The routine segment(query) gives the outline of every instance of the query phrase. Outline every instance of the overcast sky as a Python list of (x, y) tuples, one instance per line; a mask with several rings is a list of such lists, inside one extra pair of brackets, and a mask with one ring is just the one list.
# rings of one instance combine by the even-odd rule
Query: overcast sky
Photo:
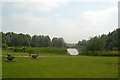
[(118, 26), (118, 0), (25, 0), (27, 1), (21, 0), (3, 0), (2, 5), (0, 8), (2, 8), (2, 15), (0, 12), (0, 19), (2, 16), (2, 30), (0, 31), (6, 32), (25, 33), (32, 35), (49, 35), (51, 38), (56, 37), (63, 37), (65, 41), (65, 42), (72, 43), (76, 43), (80, 40), (85, 39), (89, 39), (89, 38), (97, 35), (106, 34), (110, 31), (111, 31), (115, 30)]

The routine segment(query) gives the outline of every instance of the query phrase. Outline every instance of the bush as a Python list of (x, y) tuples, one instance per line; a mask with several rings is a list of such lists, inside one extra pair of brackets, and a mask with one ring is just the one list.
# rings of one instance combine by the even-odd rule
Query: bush
[(15, 47), (14, 52), (23, 52), (22, 48), (16, 48)]
[(4, 44), (3, 42), (2, 47), (4, 49), (8, 48), (8, 46), (5, 42)]
[[(67, 53), (67, 49), (66, 48), (62, 48), (48, 47), (27, 47), (26, 50), (26, 52), (31, 53), (52, 53), (59, 54), (63, 54)], [(23, 49), (19, 47), (13, 48), (15, 47), (9, 47), (8, 49), (15, 52), (23, 52)]]
[(119, 55), (118, 51), (84, 51), (80, 54), (82, 55), (86, 55), (95, 56), (120, 56), (120, 53)]

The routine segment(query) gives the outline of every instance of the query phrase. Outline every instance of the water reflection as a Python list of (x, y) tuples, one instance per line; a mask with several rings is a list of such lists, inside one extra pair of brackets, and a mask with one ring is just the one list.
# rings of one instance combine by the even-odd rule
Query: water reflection
[(80, 53), (76, 50), (78, 49), (72, 48), (68, 48), (67, 51), (70, 55), (78, 55)]

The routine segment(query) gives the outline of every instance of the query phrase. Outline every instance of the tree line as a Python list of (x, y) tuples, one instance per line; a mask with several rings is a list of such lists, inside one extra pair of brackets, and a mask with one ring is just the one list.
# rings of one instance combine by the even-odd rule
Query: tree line
[(71, 44), (65, 43), (64, 39), (62, 38), (53, 37), (51, 41), (50, 37), (47, 35), (48, 36), (41, 35), (37, 35), (31, 36), (28, 34), (21, 34), (23, 33), (17, 34), (18, 33), (9, 32), (5, 33), (1, 32), (0, 35), (2, 35), (2, 45), (3, 47), (10, 46), (18, 47), (19, 46), (24, 46), (39, 47), (77, 47), (79, 49), (89, 51), (107, 51), (118, 50), (120, 47), (120, 30), (119, 28), (115, 30), (111, 32), (110, 32), (106, 35), (107, 34), (103, 34), (98, 36), (92, 37), (88, 40), (77, 41), (79, 42), (76, 44)]
[(108, 33), (107, 35), (103, 34), (98, 36), (92, 37), (88, 40), (83, 40), (78, 42), (77, 44), (77, 48), (84, 48), (82, 47), (86, 48), (83, 50), (92, 51), (110, 51), (119, 50), (120, 48), (120, 28), (117, 29), (113, 31)]
[(7, 46), (14, 46), (15, 47), (24, 46), (39, 47), (51, 47), (49, 46), (56, 47), (64, 47), (65, 45), (64, 39), (63, 38), (59, 38), (55, 37), (51, 40), (49, 36), (39, 35), (30, 36), (29, 34), (21, 34), (23, 33), (17, 34), (18, 33), (9, 32), (5, 33), (1, 32), (0, 35), (2, 35), (2, 44), (3, 48)]

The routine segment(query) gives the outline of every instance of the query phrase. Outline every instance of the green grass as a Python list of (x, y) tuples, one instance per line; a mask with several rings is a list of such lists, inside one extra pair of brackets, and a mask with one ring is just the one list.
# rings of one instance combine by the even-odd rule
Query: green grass
[(30, 51), (31, 50), (43, 53), (55, 53), (62, 54), (67, 53), (67, 49), (65, 48), (60, 48), (48, 47), (33, 47), (31, 48), (27, 48), (27, 51)]
[[(83, 56), (85, 55), (71, 56), (66, 54), (66, 49), (64, 48), (26, 48), (29, 50), (33, 49), (31, 50), (37, 51), (39, 52), (39, 56), (48, 56), (46, 57), (41, 57), (37, 60), (31, 60), (30, 57), (16, 57), (17, 62), (5, 62), (6, 58), (3, 57), (6, 57), (6, 54), (10, 54), (14, 56), (28, 56), (28, 53), (26, 52), (13, 52), (13, 51), (8, 49), (2, 51), (3, 60), (2, 69), (3, 70), (2, 75), (3, 78), (117, 78), (118, 76), (118, 57), (114, 57), (96, 56)], [(12, 50), (12, 47), (11, 48)]]
[[(15, 52), (3, 50), (2, 52), (2, 56), (5, 57), (8, 55), (6, 54), (11, 54), (13, 56), (29, 56), (29, 53), (27, 52)], [(65, 56), (63, 55), (67, 56), (71, 56), (66, 53), (63, 54), (62, 52), (62, 54), (58, 53), (51, 53), (39, 52), (39, 56)]]
[(16, 57), (17, 62), (4, 62), (6, 59), (3, 58), (3, 78), (117, 78), (118, 76), (118, 65), (117, 67), (118, 58), (116, 57), (105, 57), (87, 56), (54, 56), (50, 56), (48, 57), (42, 57), (37, 60), (32, 60), (29, 58), (18, 58)]
[(10, 54), (14, 56), (28, 56), (30, 54), (23, 52), (17, 52), (7, 51), (3, 50), (2, 52), (2, 56), (5, 57), (8, 55), (6, 54)]

